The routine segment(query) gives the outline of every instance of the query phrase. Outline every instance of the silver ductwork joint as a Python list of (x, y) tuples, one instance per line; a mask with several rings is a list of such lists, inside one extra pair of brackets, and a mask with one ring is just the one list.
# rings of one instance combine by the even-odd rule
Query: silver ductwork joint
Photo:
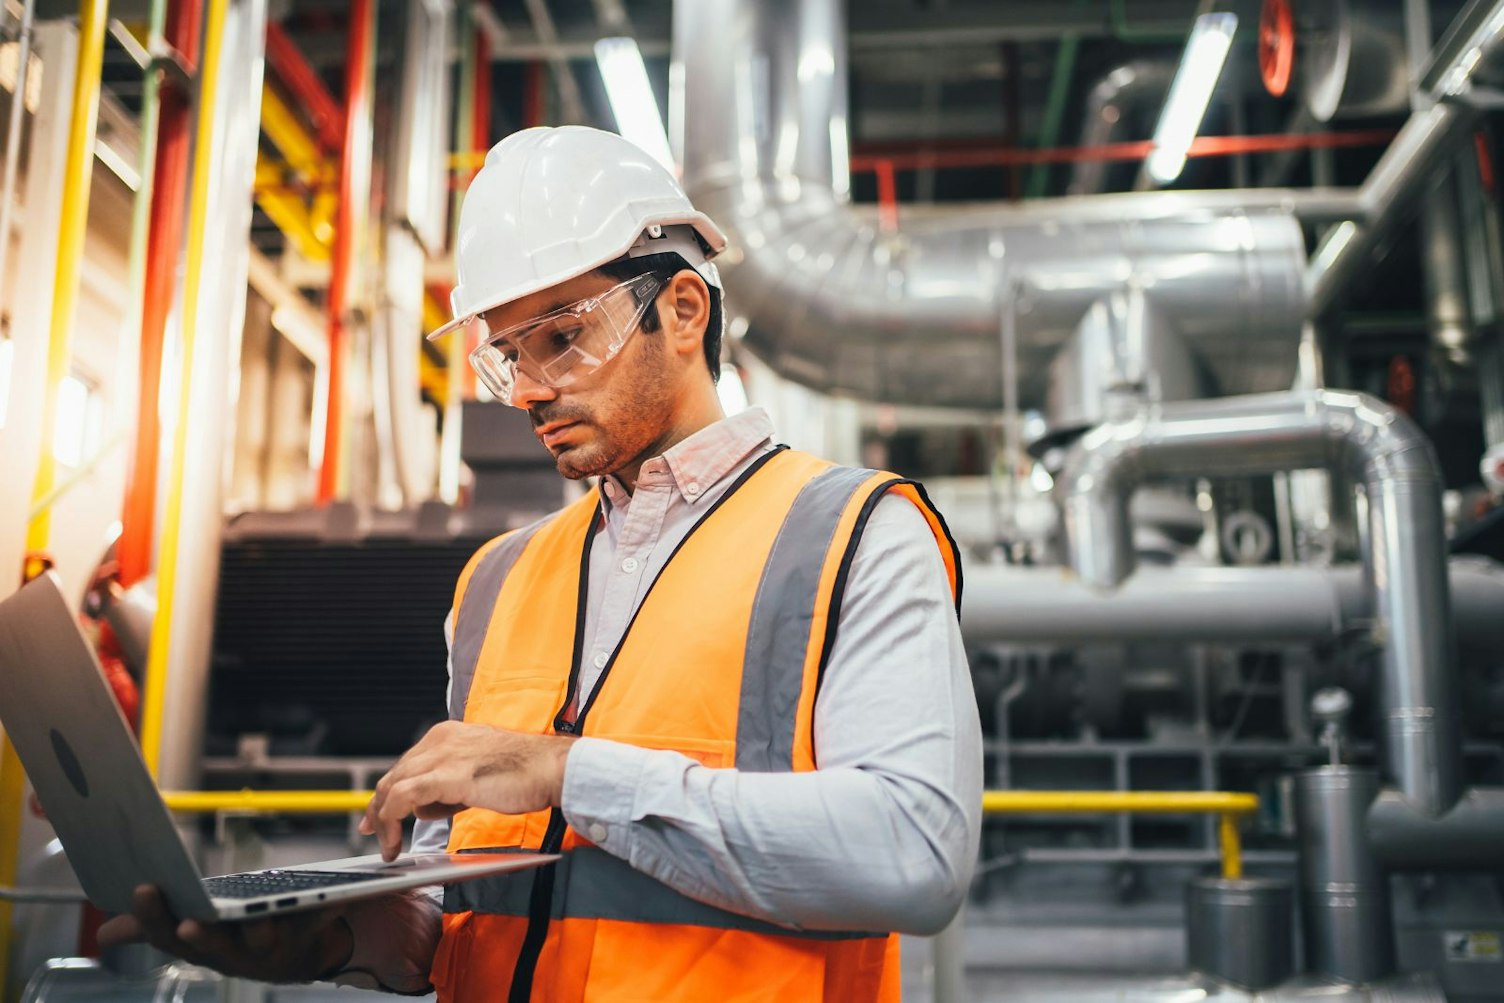
[(1071, 564), (1087, 586), (1112, 590), (1130, 575), (1135, 563), (1127, 502), (1138, 485), (1148, 479), (1173, 476), (1248, 475), (1312, 468), (1344, 469), (1366, 487), (1369, 528), (1366, 541), (1375, 635), (1383, 647), (1386, 753), (1399, 788), (1417, 810), (1432, 818), (1446, 812), (1461, 795), (1462, 779), (1440, 472), (1431, 444), (1407, 416), (1375, 398), (1356, 393), (1315, 391), (1152, 406), (1122, 421), (1109, 421), (1087, 433), (1072, 449), (1057, 483), (1063, 508)]
[(1008, 310), (1016, 344), (1019, 406), (1041, 406), (1049, 363), (1095, 303), (1136, 286), (1206, 369), (1216, 394), (1287, 388), (1292, 380), (1302, 318), (1304, 249), (1292, 193), (1165, 193), (1043, 201), (1020, 207), (971, 206), (949, 211), (905, 210), (900, 230), (885, 232), (875, 214), (849, 205), (844, 5), (836, 0), (700, 0), (675, 5), (670, 115), (686, 188), (696, 204), (729, 232), (734, 249), (724, 257), (731, 333), (782, 376), (816, 389), (886, 402), (982, 408), (1003, 406), (1003, 313)]

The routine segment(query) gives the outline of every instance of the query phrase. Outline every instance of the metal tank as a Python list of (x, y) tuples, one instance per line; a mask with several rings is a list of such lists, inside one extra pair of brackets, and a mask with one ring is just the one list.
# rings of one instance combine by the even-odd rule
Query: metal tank
[(1395, 945), (1388, 878), (1371, 849), (1365, 828), (1367, 812), (1379, 793), (1378, 775), (1371, 771), (1331, 766), (1300, 773), (1296, 779), (1296, 811), (1299, 828), (1301, 888), (1307, 965), (1313, 973), (1354, 984), (1369, 983), (1392, 973), (1395, 968)]
[(1259, 990), (1277, 986), (1295, 972), (1293, 890), (1289, 882), (1265, 878), (1217, 878), (1198, 879), (1187, 884), (1186, 901), (1187, 959), (1191, 970), (1244, 989)]

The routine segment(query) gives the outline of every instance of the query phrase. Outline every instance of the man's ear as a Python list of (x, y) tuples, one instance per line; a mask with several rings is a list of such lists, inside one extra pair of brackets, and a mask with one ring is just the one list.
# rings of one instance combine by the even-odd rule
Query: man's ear
[(710, 314), (710, 296), (707, 284), (699, 274), (692, 269), (685, 268), (679, 271), (670, 279), (657, 298), (660, 322), (670, 346), (678, 353), (700, 355), (703, 351), (703, 341)]

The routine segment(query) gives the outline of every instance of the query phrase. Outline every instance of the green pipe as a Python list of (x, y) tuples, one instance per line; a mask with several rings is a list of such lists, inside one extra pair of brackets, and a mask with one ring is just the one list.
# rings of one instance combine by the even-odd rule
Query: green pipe
[[(1157, 26), (1144, 28), (1133, 27), (1127, 20), (1126, 0), (1109, 0), (1110, 26), (1112, 36), (1119, 41), (1141, 43), (1184, 43), (1187, 37), (1187, 29), (1175, 30)], [(1208, 5), (1202, 4), (1202, 10), (1206, 9)]]
[[(1077, 33), (1068, 33), (1062, 37), (1055, 62), (1049, 93), (1037, 144), (1038, 149), (1046, 149), (1058, 145), (1066, 105), (1069, 97), (1080, 40)], [(1031, 170), (1026, 189), (1025, 198), (1040, 198), (1046, 194), (1050, 172), (1050, 165), (1038, 162)]]

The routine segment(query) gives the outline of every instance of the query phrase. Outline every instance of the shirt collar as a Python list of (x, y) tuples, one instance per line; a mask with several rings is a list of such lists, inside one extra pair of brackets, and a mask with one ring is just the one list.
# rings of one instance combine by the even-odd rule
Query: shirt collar
[[(771, 420), (764, 408), (752, 407), (732, 416), (724, 418), (694, 433), (662, 454), (645, 462), (639, 474), (638, 486), (649, 486), (669, 480), (685, 501), (694, 504), (734, 470), (754, 451), (771, 440), (773, 432)], [(622, 492), (620, 480), (609, 474), (601, 483), (610, 482), (621, 498)], [(610, 493), (602, 490), (607, 506), (611, 506)]]

